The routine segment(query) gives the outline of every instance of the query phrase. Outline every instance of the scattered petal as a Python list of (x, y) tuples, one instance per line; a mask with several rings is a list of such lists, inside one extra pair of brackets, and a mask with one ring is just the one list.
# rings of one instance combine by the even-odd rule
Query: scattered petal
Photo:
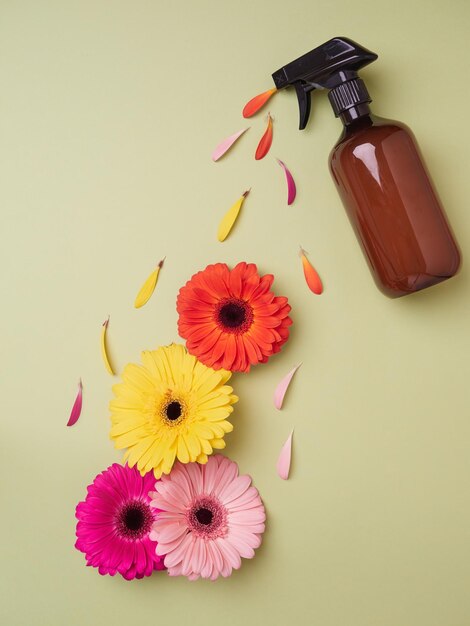
[(256, 96), (249, 101), (245, 106), (243, 110), (243, 117), (248, 118), (252, 116), (261, 109), (277, 90), (276, 88), (272, 88)]
[(248, 126), (247, 128), (243, 129), (232, 135), (224, 139), (215, 149), (212, 154), (212, 160), (216, 162), (229, 150), (232, 146), (249, 128)]
[(323, 290), (322, 282), (317, 272), (310, 262), (306, 256), (305, 250), (300, 246), (300, 255), (302, 262), (304, 273), (305, 279), (310, 290), (314, 293), (318, 295), (322, 294)]
[(114, 372), (109, 360), (107, 350), (107, 330), (109, 322), (109, 315), (107, 319), (103, 324), (102, 327), (100, 340), (102, 357), (106, 368), (108, 372), (112, 375), (114, 375)]
[(291, 173), (287, 167), (284, 162), (277, 158), (279, 165), (283, 168), (286, 178), (287, 185), (288, 191), (287, 204), (290, 205), (294, 202), (296, 195), (296, 187), (295, 182)]
[(293, 429), (288, 438), (284, 444), (282, 448), (278, 459), (277, 466), (277, 472), (281, 479), (286, 480), (288, 479), (290, 469), (292, 445)]
[(259, 160), (265, 157), (269, 150), (271, 146), (273, 137), (273, 119), (268, 112), (268, 124), (266, 130), (261, 139), (258, 145), (255, 155), (255, 159)]
[(148, 301), (153, 293), (157, 283), (160, 270), (166, 257), (165, 256), (158, 264), (156, 268), (150, 275), (146, 280), (140, 290), (136, 297), (134, 304), (135, 308), (139, 308), (145, 305)]
[(286, 375), (282, 379), (277, 386), (275, 390), (274, 397), (274, 401), (275, 407), (279, 410), (282, 408), (284, 397), (286, 393), (292, 379), (294, 375), (300, 366), (301, 363), (296, 366)]
[(238, 216), (245, 199), (249, 193), (250, 190), (246, 190), (242, 195), (235, 203), (227, 212), (224, 216), (219, 225), (217, 237), (220, 242), (223, 242), (229, 234)]
[(82, 392), (83, 386), (80, 378), (78, 386), (78, 392), (68, 421), (66, 426), (73, 426), (78, 420), (80, 416), (82, 408)]

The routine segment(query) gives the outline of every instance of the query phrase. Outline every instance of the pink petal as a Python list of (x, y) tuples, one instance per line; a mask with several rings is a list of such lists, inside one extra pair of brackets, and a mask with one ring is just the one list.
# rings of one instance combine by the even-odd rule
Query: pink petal
[(138, 572), (144, 572), (146, 567), (147, 561), (146, 552), (142, 542), (135, 542), (136, 560), (135, 562), (137, 567)]
[[(241, 565), (241, 559), (240, 555), (232, 545), (224, 538), (218, 538), (214, 541), (217, 545), (226, 564), (228, 563), (233, 569), (239, 569)], [(224, 575), (223, 571), (221, 575)]]
[(182, 573), (185, 577), (195, 573), (193, 570), (192, 565), (193, 554), (196, 548), (196, 538), (192, 532), (186, 536), (190, 538), (189, 540), (182, 558), (182, 564), (183, 566)]
[(245, 532), (249, 532), (253, 535), (259, 535), (261, 540), (261, 536), (265, 531), (265, 524), (263, 523), (253, 524), (249, 524), (241, 525), (233, 523), (232, 527), (235, 530), (241, 529)]
[(170, 482), (165, 484), (165, 490), (160, 492), (160, 496), (166, 500), (181, 507), (181, 511), (185, 511), (185, 506), (189, 501), (185, 488), (175, 481)]
[(204, 466), (205, 470), (203, 478), (204, 484), (204, 492), (210, 495), (212, 494), (215, 484), (216, 477), (218, 468), (218, 465), (216, 457), (209, 457), (207, 464)]
[(255, 553), (253, 548), (248, 545), (244, 536), (232, 532), (227, 538), (227, 540), (232, 546), (240, 555), (242, 557), (249, 559), (253, 558)]
[(182, 574), (182, 565), (180, 564), (178, 564), (168, 568), (168, 572), (169, 576), (181, 576)]
[(236, 536), (241, 539), (250, 547), (254, 549), (258, 548), (261, 544), (261, 535), (251, 532), (247, 532), (244, 528), (239, 526), (231, 525), (230, 532), (230, 536)]
[(223, 558), (215, 542), (208, 542), (207, 545), (208, 554), (208, 558), (211, 562), (212, 567), (210, 576), (212, 580), (215, 580), (219, 575), (224, 567), (224, 563)]
[(296, 187), (295, 182), (291, 173), (287, 167), (284, 162), (277, 158), (279, 165), (283, 168), (286, 178), (288, 193), (287, 204), (290, 205), (294, 202), (296, 195)]
[(201, 570), (201, 577), (206, 578), (210, 578), (213, 568), (213, 564), (211, 559), (209, 555), (209, 550), (208, 546), (209, 544), (205, 545), (206, 557), (204, 565)]
[(181, 538), (187, 531), (187, 527), (183, 524), (171, 524), (170, 524), (161, 528), (157, 528), (154, 524), (153, 529), (157, 537), (156, 541), (160, 543), (169, 543)]
[(125, 578), (128, 571), (131, 567), (135, 561), (135, 544), (130, 542), (123, 556), (122, 560), (120, 564), (121, 573)]
[(161, 494), (150, 502), (152, 506), (166, 512), (181, 513), (185, 512), (184, 506), (181, 502), (176, 496), (176, 498), (171, 494)]
[(291, 381), (295, 373), (301, 364), (297, 364), (287, 375), (286, 374), (278, 384), (275, 390), (274, 397), (274, 403), (275, 407), (279, 410), (282, 408), (284, 397)]
[(67, 425), (67, 426), (71, 426), (75, 424), (78, 420), (80, 416), (82, 408), (82, 391), (83, 387), (81, 379), (80, 379), (78, 387), (78, 391)]
[(226, 153), (237, 140), (241, 136), (250, 128), (248, 127), (237, 132), (223, 140), (215, 149), (212, 154), (212, 160), (216, 162)]
[(214, 493), (219, 494), (224, 487), (230, 483), (235, 480), (238, 474), (238, 465), (226, 457), (221, 456), (223, 455), (218, 455), (220, 458), (219, 462), (219, 466), (215, 480)]
[(185, 466), (185, 469), (189, 478), (189, 481), (193, 488), (194, 492), (200, 494), (203, 490), (203, 479), (201, 471), (201, 466), (197, 463), (190, 463)]
[(280, 477), (284, 480), (288, 479), (291, 461), (292, 438), (293, 434), (293, 429), (288, 438), (284, 444), (282, 448), (278, 459), (277, 466), (277, 472)]
[(177, 547), (165, 556), (164, 562), (165, 566), (169, 569), (179, 564), (183, 564), (185, 556), (187, 552), (189, 546), (192, 540), (192, 536), (189, 532)]
[[(157, 545), (155, 549), (157, 556), (163, 557), (173, 551), (177, 548), (184, 538), (184, 536), (182, 536), (169, 543), (164, 543), (160, 542), (156, 539), (153, 541), (157, 541)], [(151, 536), (150, 534), (150, 538), (152, 538)]]
[(240, 496), (234, 501), (229, 503), (227, 507), (231, 512), (240, 511), (247, 509), (255, 508), (260, 506), (260, 499), (258, 491), (255, 487), (250, 487), (247, 491)]
[(206, 554), (205, 543), (204, 539), (197, 537), (199, 538), (195, 538), (192, 555), (191, 564), (192, 569), (194, 573), (200, 574), (206, 562)]
[(264, 522), (266, 518), (265, 513), (264, 507), (260, 504), (258, 508), (250, 509), (243, 511), (231, 512), (229, 517), (230, 521), (237, 525), (246, 526), (254, 525), (259, 524)]
[(183, 490), (186, 496), (188, 502), (194, 495), (194, 488), (189, 478), (185, 468), (181, 464), (176, 464), (173, 468), (171, 474), (171, 480), (177, 483)]
[(227, 505), (238, 498), (247, 491), (251, 484), (251, 477), (247, 475), (243, 475), (238, 477), (233, 481), (225, 486), (219, 493), (219, 497), (223, 504)]

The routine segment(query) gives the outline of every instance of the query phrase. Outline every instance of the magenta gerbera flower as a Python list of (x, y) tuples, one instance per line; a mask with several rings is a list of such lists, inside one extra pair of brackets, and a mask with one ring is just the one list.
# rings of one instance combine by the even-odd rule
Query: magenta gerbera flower
[(137, 469), (115, 463), (96, 477), (92, 484), (88, 486), (86, 499), (76, 506), (76, 516), (78, 520), (76, 531), (77, 539), (75, 547), (86, 555), (87, 565), (97, 567), (101, 575), (108, 574), (113, 576), (118, 572), (127, 580), (151, 575), (153, 571), (165, 569), (162, 556), (156, 554), (157, 543), (148, 536), (158, 511), (150, 506), (149, 490), (155, 487), (155, 479), (152, 471), (142, 476)]
[(177, 462), (169, 475), (165, 475), (155, 485), (156, 492), (151, 493), (151, 505), (160, 510), (153, 524), (150, 536), (157, 544), (156, 551), (158, 555), (165, 555), (164, 562), (170, 576), (183, 575), (193, 580), (200, 577), (215, 580), (220, 575), (226, 577), (241, 566), (241, 557), (253, 558), (255, 548), (259, 547), (265, 527), (265, 510), (257, 490), (251, 484), (251, 477), (247, 475), (239, 476), (236, 463), (220, 455), (210, 456), (206, 465), (192, 463), (184, 464)]

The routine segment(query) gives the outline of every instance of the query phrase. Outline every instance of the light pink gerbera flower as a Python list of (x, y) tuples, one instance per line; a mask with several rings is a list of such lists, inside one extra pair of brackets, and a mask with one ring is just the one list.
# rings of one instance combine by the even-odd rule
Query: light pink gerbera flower
[(148, 537), (152, 524), (158, 512), (150, 506), (149, 490), (155, 486), (153, 471), (142, 476), (137, 469), (115, 463), (96, 477), (92, 484), (88, 486), (86, 499), (76, 506), (76, 516), (78, 520), (76, 531), (77, 539), (75, 547), (86, 555), (87, 565), (98, 568), (100, 574), (113, 576), (118, 573), (128, 580), (151, 575), (154, 570), (164, 570), (163, 558), (155, 553), (156, 544)]
[(156, 554), (165, 555), (164, 562), (170, 576), (185, 575), (192, 581), (200, 577), (215, 580), (221, 575), (226, 577), (241, 566), (241, 557), (253, 558), (255, 548), (259, 547), (265, 527), (265, 510), (257, 490), (251, 484), (251, 477), (247, 475), (239, 476), (236, 463), (220, 455), (209, 457), (207, 464), (190, 463), (186, 464), (176, 463), (169, 475), (164, 475), (155, 487), (156, 492), (150, 493), (151, 505), (160, 510), (152, 526), (150, 538), (157, 542)]

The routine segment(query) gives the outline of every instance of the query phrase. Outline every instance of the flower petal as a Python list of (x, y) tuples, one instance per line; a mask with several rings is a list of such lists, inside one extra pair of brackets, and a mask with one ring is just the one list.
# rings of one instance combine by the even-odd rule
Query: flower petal
[(283, 480), (287, 480), (289, 475), (291, 460), (291, 453), (292, 443), (293, 429), (288, 438), (284, 444), (282, 448), (278, 459), (277, 466), (277, 473)]
[(296, 366), (286, 374), (278, 384), (275, 390), (274, 397), (274, 402), (275, 406), (279, 411), (282, 407), (285, 395), (292, 379), (301, 364), (299, 364)]

